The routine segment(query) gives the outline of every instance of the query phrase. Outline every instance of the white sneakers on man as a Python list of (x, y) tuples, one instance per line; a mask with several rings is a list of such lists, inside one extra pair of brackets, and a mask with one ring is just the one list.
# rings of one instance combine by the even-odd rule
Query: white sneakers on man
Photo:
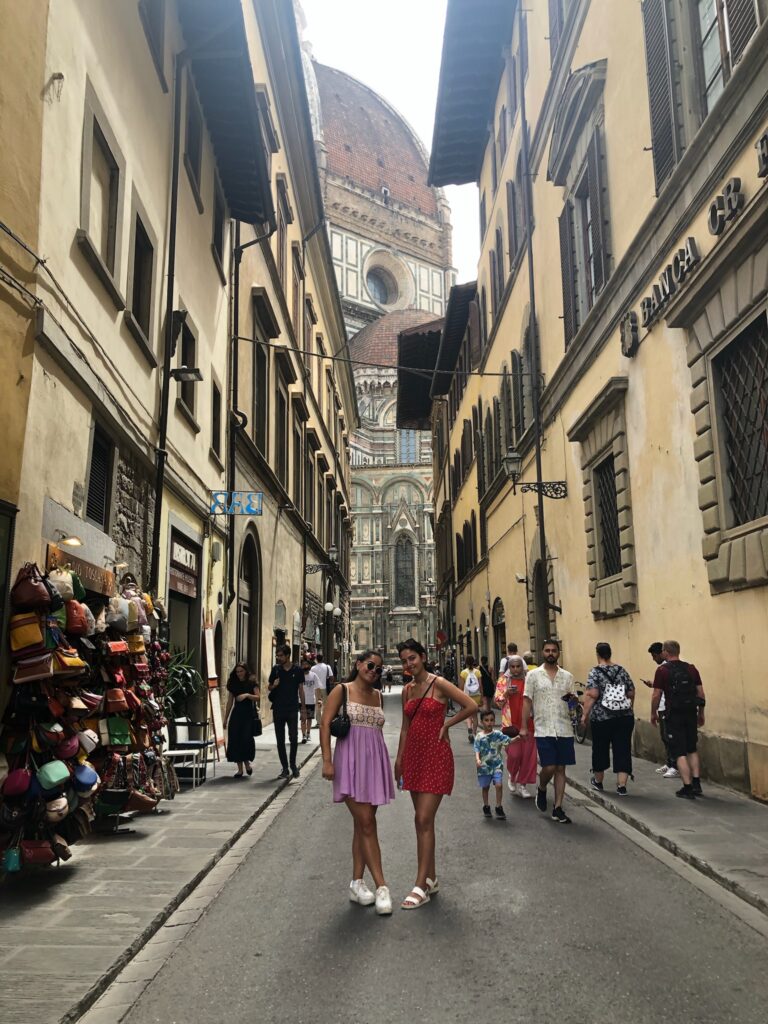
[(349, 897), (350, 901), (366, 906), (373, 904), (376, 899), (374, 893), (368, 888), (363, 879), (352, 880), (349, 889)]
[(375, 895), (375, 910), (378, 915), (387, 915), (392, 914), (392, 902), (390, 892), (388, 887), (385, 885), (377, 888)]
[(677, 769), (673, 767), (668, 767), (663, 773), (662, 777), (666, 779), (673, 779), (679, 777), (679, 773)]
[(526, 785), (519, 784), (518, 789), (518, 794), (521, 798), (526, 799), (532, 799), (533, 795), (530, 791)]

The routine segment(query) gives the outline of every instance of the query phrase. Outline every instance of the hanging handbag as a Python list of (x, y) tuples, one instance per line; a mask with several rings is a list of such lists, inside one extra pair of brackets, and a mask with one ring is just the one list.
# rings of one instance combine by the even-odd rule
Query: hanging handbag
[(36, 655), (19, 661), (14, 668), (13, 683), (19, 685), (50, 678), (53, 673), (53, 658), (51, 652)]
[(108, 641), (105, 645), (105, 654), (110, 657), (115, 656), (127, 655), (129, 651), (128, 643), (124, 640), (119, 641)]
[(343, 684), (342, 704), (338, 712), (331, 721), (329, 726), (331, 735), (339, 740), (347, 737), (351, 727), (351, 722), (347, 710), (347, 684)]
[(65, 737), (63, 726), (57, 722), (45, 722), (37, 725), (35, 732), (40, 744), (43, 748), (57, 746)]
[(93, 730), (89, 729), (85, 729), (77, 733), (80, 746), (84, 750), (86, 754), (90, 753), (98, 746), (100, 742), (98, 734)]
[(110, 716), (106, 721), (109, 739), (109, 745), (112, 747), (123, 747), (127, 748), (131, 742), (129, 722), (125, 719), (115, 716)]
[(86, 591), (79, 576), (76, 573), (72, 572), (71, 577), (74, 599), (79, 602), (84, 602), (87, 596)]
[(71, 570), (55, 568), (49, 572), (48, 577), (49, 582), (55, 587), (63, 601), (67, 602), (74, 599), (74, 590)]
[(20, 843), (21, 859), (22, 864), (28, 866), (36, 866), (52, 864), (56, 859), (51, 843), (47, 840), (32, 840), (22, 839)]
[(38, 783), (44, 791), (50, 791), (61, 787), (70, 781), (70, 773), (68, 767), (63, 761), (57, 760), (52, 760), (38, 769), (36, 775)]
[(19, 845), (7, 847), (3, 852), (0, 862), (3, 871), (10, 874), (21, 871), (21, 853)]
[(14, 607), (20, 611), (39, 609), (50, 607), (51, 598), (40, 571), (36, 564), (27, 562), (20, 568), (10, 594), (11, 602)]
[(28, 612), (11, 616), (9, 626), (9, 639), (12, 659), (17, 660), (41, 653), (45, 653), (46, 649), (40, 618), (36, 612)]
[(33, 776), (31, 770), (25, 767), (11, 771), (4, 780), (0, 787), (0, 791), (4, 797), (9, 798), (21, 796), (25, 795), (30, 787)]
[(262, 735), (263, 731), (263, 724), (259, 712), (258, 704), (254, 701), (253, 706), (253, 736), (258, 737)]
[(144, 655), (146, 652), (144, 639), (141, 633), (132, 633), (127, 638), (127, 642), (130, 654), (135, 655)]
[(62, 678), (80, 675), (88, 669), (87, 663), (80, 657), (75, 649), (70, 648), (66, 650), (57, 649), (53, 654), (53, 672), (55, 677)]
[(46, 801), (45, 808), (45, 818), (48, 823), (57, 823), (63, 820), (69, 813), (69, 804), (66, 796), (62, 796)]
[(106, 691), (105, 702), (105, 709), (108, 714), (119, 714), (129, 710), (124, 691), (120, 688), (111, 688)]
[(129, 606), (127, 600), (121, 597), (114, 597), (110, 599), (106, 614), (106, 621), (108, 625), (120, 632), (126, 633), (128, 630)]
[(86, 636), (88, 631), (88, 621), (83, 606), (77, 600), (65, 601), (66, 619), (66, 632), (75, 636)]

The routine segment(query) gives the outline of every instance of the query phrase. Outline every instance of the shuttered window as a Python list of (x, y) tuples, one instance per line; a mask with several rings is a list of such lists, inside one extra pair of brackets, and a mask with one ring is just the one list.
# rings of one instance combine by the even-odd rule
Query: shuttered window
[(730, 50), (731, 62), (735, 65), (740, 59), (748, 43), (758, 26), (758, 21), (755, 0), (724, 0), (728, 19), (728, 33), (730, 41)]
[(554, 63), (562, 34), (564, 18), (563, 5), (563, 0), (549, 0), (549, 41), (551, 62)]
[(588, 190), (592, 216), (589, 231), (593, 264), (594, 290), (595, 295), (601, 291), (609, 275), (607, 246), (606, 211), (602, 169), (602, 156), (600, 130), (596, 128), (591, 139), (588, 154)]
[(559, 233), (561, 268), (563, 296), (563, 312), (565, 343), (567, 347), (577, 331), (577, 309), (575, 289), (574, 232), (573, 223), (573, 205), (567, 200), (559, 219)]
[(99, 427), (95, 425), (93, 433), (86, 506), (86, 518), (106, 531), (108, 526), (113, 454), (113, 445), (107, 434)]
[(709, 112), (722, 92), (735, 66), (741, 58), (758, 25), (756, 0), (696, 0), (696, 18), (699, 37), (701, 88), (705, 113)]
[(523, 360), (518, 350), (511, 353), (512, 376), (512, 434), (515, 445), (519, 445), (521, 437), (525, 429), (525, 420)]
[(494, 441), (494, 459), (493, 466), (495, 475), (501, 469), (502, 447), (502, 426), (500, 402), (498, 397), (494, 397), (493, 402), (493, 419)]
[(508, 255), (509, 255), (510, 270), (515, 266), (519, 246), (518, 239), (518, 229), (516, 203), (516, 191), (514, 182), (510, 180), (506, 184), (507, 224), (507, 228), (509, 243)]
[(480, 237), (481, 245), (484, 238), (486, 230), (486, 197), (484, 192), (480, 201)]
[(502, 449), (502, 457), (507, 448), (514, 446), (515, 440), (513, 432), (513, 414), (512, 391), (510, 374), (505, 368), (502, 380), (501, 397), (502, 403), (503, 421), (504, 439), (505, 443)]
[(668, 0), (644, 0), (642, 7), (644, 30), (651, 127), (653, 160), (657, 195), (680, 158), (681, 151), (679, 115), (674, 79), (675, 57), (673, 50), (672, 24), (669, 14)]
[(496, 254), (495, 250), (489, 251), (489, 264), (491, 295), (491, 307), (492, 317), (495, 322), (497, 316), (499, 300)]

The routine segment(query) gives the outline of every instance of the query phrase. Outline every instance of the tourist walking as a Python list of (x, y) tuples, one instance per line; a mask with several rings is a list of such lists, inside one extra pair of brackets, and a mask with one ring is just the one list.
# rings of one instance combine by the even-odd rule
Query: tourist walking
[(479, 671), (481, 680), (482, 706), (484, 710), (492, 710), (492, 703), (495, 692), (495, 683), (489, 665), (487, 656), (481, 656)]
[[(482, 686), (479, 672), (476, 667), (477, 663), (472, 655), (467, 655), (465, 659), (465, 667), (460, 674), (464, 691), (476, 705), (476, 713), (483, 701)], [(477, 714), (467, 719), (468, 740), (470, 744), (474, 743), (475, 734), (477, 726)]]
[(623, 667), (613, 662), (611, 645), (601, 642), (596, 645), (597, 665), (589, 672), (583, 708), (584, 720), (590, 719), (592, 740), (592, 772), (591, 787), (598, 791), (604, 791), (604, 771), (612, 765), (617, 778), (617, 795), (627, 796), (627, 780), (632, 773), (631, 740), (635, 722), (633, 707), (635, 696), (635, 687), (629, 675)]
[[(469, 696), (443, 678), (426, 671), (426, 650), (416, 639), (408, 639), (397, 646), (403, 667), (413, 678), (413, 682), (404, 688), (402, 695), (403, 714), (398, 750), (395, 763), (395, 777), (402, 789), (409, 791), (414, 806), (418, 865), (415, 885), (402, 904), (403, 910), (417, 909), (429, 901), (438, 891), (435, 861), (435, 817), (443, 797), (452, 793), (454, 778), (454, 759), (448, 736), (451, 727), (476, 714), (478, 705)], [(447, 703), (451, 699), (461, 708), (453, 718), (446, 718)]]
[[(522, 726), (525, 680), (527, 669), (524, 659), (516, 654), (510, 654), (506, 659), (505, 671), (500, 675), (495, 692), (495, 703), (502, 711), (502, 728), (514, 728), (519, 732)], [(533, 798), (528, 786), (536, 782), (537, 772), (537, 752), (535, 739), (530, 730), (533, 723), (529, 722), (529, 731), (525, 737), (518, 736), (518, 740), (507, 748), (508, 787), (511, 793), (524, 799)]]
[(324, 701), (331, 690), (333, 685), (333, 673), (331, 668), (324, 660), (323, 653), (319, 650), (316, 654), (313, 669), (321, 684), (316, 694), (316, 712), (317, 726), (319, 727), (322, 714)]
[(233, 778), (242, 779), (245, 773), (252, 776), (252, 763), (255, 757), (254, 725), (260, 699), (260, 690), (254, 677), (245, 662), (236, 664), (229, 677), (227, 684), (228, 697), (224, 717), (224, 726), (227, 730), (226, 756), (228, 761), (237, 764), (238, 771)]
[[(666, 756), (665, 764), (656, 769), (656, 773), (667, 779), (679, 778), (679, 773), (675, 766), (675, 761), (670, 752), (666, 724), (666, 707), (663, 693), (657, 710), (660, 735), (665, 748)], [(664, 663), (663, 643), (656, 641), (649, 646), (648, 652), (657, 667)], [(653, 680), (642, 679), (641, 681), (649, 688), (653, 687)]]
[(698, 728), (705, 724), (704, 710), (706, 702), (702, 680), (695, 666), (680, 659), (680, 643), (670, 640), (663, 643), (664, 663), (657, 668), (653, 684), (651, 722), (655, 727), (659, 721), (658, 712), (661, 697), (665, 697), (667, 734), (670, 754), (675, 760), (677, 769), (683, 781), (683, 787), (675, 792), (677, 796), (688, 800), (702, 795), (700, 776), (700, 759), (697, 750)]
[(308, 742), (315, 714), (317, 695), (322, 689), (319, 679), (313, 668), (312, 659), (306, 654), (301, 661), (301, 667), (304, 674), (303, 687), (303, 698), (301, 725), (302, 731), (302, 743)]
[[(304, 687), (304, 674), (300, 667), (293, 664), (291, 647), (286, 644), (276, 647), (276, 664), (271, 671), (268, 684), (269, 694), (273, 709), (273, 718), (278, 754), (282, 768), (279, 779), (298, 778), (300, 774), (296, 761), (298, 744), (298, 721), (300, 709), (303, 718), (305, 714)], [(287, 727), (290, 746), (290, 758), (286, 756), (285, 737)]]
[(571, 820), (562, 809), (566, 780), (566, 767), (575, 764), (575, 753), (573, 727), (567, 701), (575, 695), (573, 676), (558, 665), (560, 654), (559, 641), (552, 639), (543, 644), (543, 665), (529, 671), (525, 679), (523, 717), (520, 736), (527, 737), (530, 718), (534, 717), (536, 745), (541, 768), (536, 798), (536, 806), (543, 814), (547, 809), (547, 784), (554, 778), (554, 805), (551, 819), (558, 823), (569, 824)]
[(508, 667), (509, 658), (518, 655), (518, 645), (513, 642), (507, 643), (507, 651), (506, 656), (501, 659), (499, 670), (499, 674), (505, 673)]
[(393, 677), (392, 669), (387, 667), (385, 678), (386, 688), (386, 692), (391, 692)]
[[(349, 889), (350, 901), (363, 905), (375, 904), (376, 912), (381, 915), (392, 914), (391, 896), (383, 872), (377, 831), (376, 814), (378, 807), (393, 801), (395, 793), (389, 757), (383, 736), (384, 716), (381, 693), (377, 688), (382, 672), (382, 660), (379, 652), (368, 650), (357, 657), (347, 682), (342, 686), (337, 686), (329, 696), (327, 710), (321, 723), (320, 740), (323, 762), (322, 774), (324, 778), (333, 782), (333, 798), (336, 803), (345, 802), (354, 820), (352, 851), (353, 861), (352, 879)], [(336, 740), (334, 754), (331, 758), (331, 721), (345, 705), (350, 724), (347, 735)], [(370, 891), (364, 880), (366, 866), (373, 880), (375, 892)]]
[(503, 764), (501, 750), (513, 744), (512, 738), (495, 728), (495, 712), (491, 710), (483, 710), (480, 714), (480, 729), (475, 738), (474, 747), (478, 779), (483, 801), (483, 812), (486, 818), (492, 818), (489, 796), (491, 784), (495, 789), (495, 813), (497, 818), (502, 819), (506, 818), (502, 803), (503, 783)]

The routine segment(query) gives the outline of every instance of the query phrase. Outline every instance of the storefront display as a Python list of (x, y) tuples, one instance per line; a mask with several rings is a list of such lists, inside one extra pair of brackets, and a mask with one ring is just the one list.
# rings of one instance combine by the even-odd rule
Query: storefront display
[(31, 562), (23, 566), (11, 591), (11, 613), (8, 632), (11, 660), (11, 696), (3, 716), (0, 740), (9, 771), (0, 784), (0, 869), (11, 874), (27, 865), (52, 863), (70, 858), (72, 844), (93, 830), (115, 830), (122, 814), (154, 812), (159, 800), (172, 798), (179, 789), (173, 769), (162, 756), (163, 729), (166, 725), (167, 645), (157, 639), (157, 628), (165, 612), (141, 591), (133, 575), (124, 575), (116, 594), (114, 575), (79, 560), (76, 572), (67, 555), (51, 545), (47, 574)]

